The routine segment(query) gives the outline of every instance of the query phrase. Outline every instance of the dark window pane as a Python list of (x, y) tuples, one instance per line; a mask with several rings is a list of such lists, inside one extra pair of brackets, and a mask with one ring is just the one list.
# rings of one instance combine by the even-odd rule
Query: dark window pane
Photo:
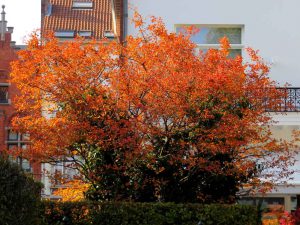
[(30, 162), (26, 159), (23, 158), (21, 164), (23, 170), (27, 172), (31, 172), (31, 167)]
[(292, 210), (296, 210), (297, 208), (297, 197), (296, 196), (292, 196), (291, 199), (291, 208)]
[(4, 70), (0, 70), (0, 79), (7, 79), (8, 77), (8, 72)]
[(0, 86), (0, 103), (8, 103), (8, 86)]
[(13, 131), (9, 130), (8, 133), (8, 140), (11, 141), (17, 141), (18, 139), (18, 133), (17, 133)]
[(230, 48), (228, 57), (231, 58), (235, 58), (237, 56), (241, 56), (242, 52), (241, 49), (231, 49)]

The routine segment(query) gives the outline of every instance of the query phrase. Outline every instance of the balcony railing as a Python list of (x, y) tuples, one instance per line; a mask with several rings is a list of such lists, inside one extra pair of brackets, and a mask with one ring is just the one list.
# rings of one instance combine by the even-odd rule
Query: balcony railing
[(266, 109), (266, 111), (271, 112), (300, 112), (300, 87), (292, 87), (294, 88), (289, 87), (285, 88), (286, 87), (280, 88), (280, 87), (276, 89), (283, 93), (282, 94), (283, 97), (280, 98), (278, 102), (280, 102), (272, 109)]

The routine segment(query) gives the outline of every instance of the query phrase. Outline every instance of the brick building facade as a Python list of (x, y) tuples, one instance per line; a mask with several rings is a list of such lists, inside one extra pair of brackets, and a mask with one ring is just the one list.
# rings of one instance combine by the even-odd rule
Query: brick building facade
[[(20, 134), (15, 132), (10, 129), (11, 127), (10, 123), (15, 113), (13, 101), (14, 97), (18, 92), (17, 88), (9, 81), (10, 65), (11, 62), (17, 59), (17, 51), (23, 46), (16, 46), (12, 39), (13, 27), (7, 27), (7, 22), (5, 19), (5, 15), (4, 6), (2, 6), (1, 18), (0, 25), (0, 148), (2, 151), (7, 149), (18, 148), (22, 148), (25, 152), (29, 145), (29, 139), (28, 135)], [(24, 170), (28, 172), (33, 173), (36, 179), (40, 180), (41, 170), (41, 165), (38, 163), (28, 162), (30, 161), (20, 157), (15, 159), (18, 164), (23, 167)]]

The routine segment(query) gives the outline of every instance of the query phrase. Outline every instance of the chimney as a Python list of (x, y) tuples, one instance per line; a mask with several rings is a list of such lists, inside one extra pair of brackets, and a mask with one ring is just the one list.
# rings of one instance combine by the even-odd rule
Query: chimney
[(14, 29), (14, 27), (7, 27), (7, 32), (11, 34), (13, 33)]
[(1, 27), (0, 25), (1, 31), (0, 29), (1, 35), (1, 39), (0, 39), (1, 41), (5, 41), (5, 37), (7, 22), (5, 20), (5, 14), (6, 14), (4, 10), (5, 9), (5, 5), (2, 5), (1, 20)]

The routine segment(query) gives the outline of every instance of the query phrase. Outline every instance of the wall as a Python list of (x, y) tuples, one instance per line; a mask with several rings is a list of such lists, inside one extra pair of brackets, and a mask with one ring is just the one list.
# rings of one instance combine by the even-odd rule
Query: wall
[[(5, 37), (5, 41), (0, 41), (0, 69), (2, 72), (0, 78), (0, 83), (8, 83), (8, 77), (10, 70), (10, 62), (17, 59), (16, 50), (14, 49), (10, 46), (11, 40), (11, 35), (10, 33), (6, 33)], [(7, 127), (9, 127), (10, 120), (14, 112), (13, 106), (10, 104), (0, 104), (0, 149), (2, 149), (6, 148), (6, 144), (5, 142), (7, 139)], [(9, 89), (9, 99), (13, 98), (17, 91), (16, 87), (14, 85), (10, 85), (8, 91)]]
[[(11, 38), (12, 30), (10, 31), (6, 31), (5, 36), (5, 40), (3, 41), (0, 40), (0, 83), (5, 83), (5, 84), (9, 83), (8, 94), (8, 98), (10, 99), (9, 104), (0, 104), (0, 151), (7, 150), (8, 129), (11, 125), (10, 124), (12, 118), (15, 114), (15, 110), (13, 104), (13, 100), (15, 95), (19, 93), (15, 85), (11, 84), (9, 80), (9, 74), (11, 69), (10, 64), (12, 61), (17, 60), (17, 49), (13, 42), (11, 42)], [(35, 179), (40, 180), (41, 178), (41, 167), (40, 163), (34, 162), (36, 163), (31, 163), (33, 175), (34, 175)]]
[[(129, 4), (131, 8), (137, 8), (140, 13), (145, 16), (152, 15), (162, 17), (169, 31), (175, 31), (174, 24), (241, 24), (245, 26), (244, 31), (244, 46), (251, 46), (252, 48), (259, 49), (261, 54), (269, 63), (273, 62), (271, 73), (271, 77), (277, 81), (282, 85), (287, 82), (296, 87), (300, 87), (300, 63), (298, 62), (300, 57), (300, 31), (298, 28), (300, 17), (299, 11), (300, 5), (300, 0), (249, 0), (247, 1), (235, 0), (148, 0), (129, 0)], [(129, 23), (128, 34), (134, 34), (136, 32), (133, 25)], [(128, 17), (132, 19), (132, 9)]]

